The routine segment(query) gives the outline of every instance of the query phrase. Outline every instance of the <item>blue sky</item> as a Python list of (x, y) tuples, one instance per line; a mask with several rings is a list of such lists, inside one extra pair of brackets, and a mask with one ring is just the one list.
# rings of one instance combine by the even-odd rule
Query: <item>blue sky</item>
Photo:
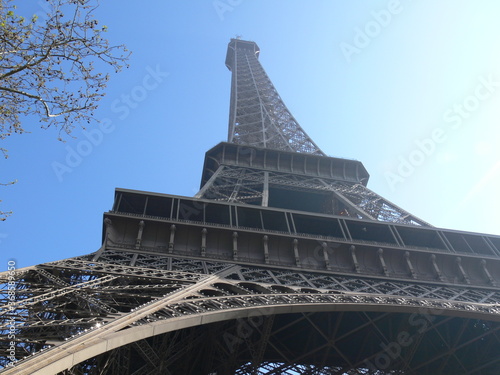
[[(14, 215), (0, 225), (0, 242), (2, 265), (15, 258), (18, 268), (94, 252), (100, 247), (103, 212), (111, 209), (115, 187), (191, 196), (199, 189), (204, 152), (227, 137), (231, 74), (224, 65), (227, 42), (236, 35), (257, 42), (261, 49), (260, 60), (284, 101), (303, 128), (328, 155), (361, 160), (371, 175), (368, 187), (435, 226), (477, 232), (500, 234), (498, 187), (500, 183), (500, 39), (500, 2), (455, 0), (429, 1), (353, 1), (243, 0), (141, 1), (129, 0), (125, 3), (106, 1), (98, 9), (97, 18), (109, 28), (108, 36), (113, 44), (126, 44), (131, 51), (130, 68), (112, 77), (96, 115), (104, 124), (91, 130), (93, 145), (81, 130), (74, 130), (75, 139), (67, 137), (65, 143), (57, 142), (57, 130), (41, 130), (36, 120), (24, 124), (32, 133), (11, 137), (1, 145), (10, 150), (9, 160), (0, 160), (2, 182), (18, 179), (18, 184), (0, 188), (1, 210), (14, 210)], [(23, 11), (30, 15), (42, 10), (38, 1), (23, 2)], [(65, 164), (64, 172), (53, 168)]]

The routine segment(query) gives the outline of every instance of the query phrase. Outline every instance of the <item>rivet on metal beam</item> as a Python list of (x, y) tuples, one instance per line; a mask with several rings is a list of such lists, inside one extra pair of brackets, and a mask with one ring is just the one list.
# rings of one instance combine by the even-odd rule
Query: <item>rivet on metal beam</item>
[(487, 263), (485, 259), (483, 259), (482, 258), (481, 263), (483, 270), (489, 281), (492, 286), (496, 286), (496, 282), (495, 281), (489, 272), (486, 266), (486, 262)]
[(238, 234), (237, 232), (233, 232), (232, 236), (233, 238), (233, 260), (238, 260)]
[(379, 248), (377, 252), (378, 254), (380, 263), (383, 270), (383, 272), (385, 276), (389, 276), (389, 274), (383, 255), (383, 249), (381, 248)]
[(434, 270), (436, 274), (440, 281), (446, 281), (436, 262), (436, 255), (434, 254), (433, 253), (430, 257), (431, 262)]
[(300, 261), (298, 249), (298, 239), (294, 239), (293, 242), (293, 248), (295, 259), (296, 266), (299, 267), (301, 266)]
[(327, 249), (327, 244), (326, 242), (322, 242), (321, 247), (322, 245), (323, 254), (325, 262), (326, 268), (327, 270), (331, 270), (331, 268), (328, 254)]
[(139, 227), (138, 234), (136, 240), (135, 248), (138, 249), (140, 248), (142, 240), (143, 229), (144, 229), (145, 224), (143, 220), (142, 219), (139, 223)]
[(201, 256), (204, 257), (206, 256), (206, 241), (207, 229), (205, 228), (203, 228), (201, 232), (202, 233), (201, 246)]
[(356, 251), (356, 249), (354, 245), (351, 245), (350, 247), (350, 251), (356, 273), (360, 273), (360, 268), (355, 251)]
[(175, 237), (176, 227), (173, 223), (170, 227), (170, 237), (168, 247), (168, 252), (171, 253), (173, 252), (174, 244)]
[(408, 268), (413, 279), (417, 279), (417, 276), (410, 259), (410, 254), (407, 250), (404, 254)]
[(265, 259), (265, 263), (268, 264), (269, 264), (269, 257), (268, 240), (268, 236), (264, 234), (263, 239), (264, 255)]
[(462, 259), (460, 257), (456, 257), (457, 269), (458, 267), (459, 272), (460, 272), (463, 279), (466, 283), (470, 285), (470, 280), (465, 271), (461, 263)]

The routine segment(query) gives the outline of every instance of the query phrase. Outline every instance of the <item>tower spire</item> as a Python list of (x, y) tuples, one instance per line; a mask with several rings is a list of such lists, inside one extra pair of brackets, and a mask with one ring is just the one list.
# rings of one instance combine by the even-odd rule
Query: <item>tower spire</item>
[(369, 174), (360, 161), (327, 157), (299, 125), (286, 107), (258, 60), (260, 50), (255, 42), (238, 39), (230, 39), (225, 62), (232, 74), (228, 143), (222, 143), (207, 152), (200, 190), (195, 197), (216, 200), (345, 216), (368, 220), (401, 223), (422, 226), (430, 225), (367, 188)]
[(226, 65), (232, 74), (228, 142), (264, 148), (320, 155), (325, 155), (300, 126), (290, 113), (277, 91), (258, 60), (259, 48), (255, 42), (238, 39), (231, 39), (227, 49)]

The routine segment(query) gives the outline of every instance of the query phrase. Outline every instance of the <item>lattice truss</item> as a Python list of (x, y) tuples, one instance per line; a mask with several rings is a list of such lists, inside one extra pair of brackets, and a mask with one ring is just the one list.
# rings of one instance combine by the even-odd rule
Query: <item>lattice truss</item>
[[(444, 345), (451, 349), (450, 342), (457, 338), (456, 333), (448, 332), (443, 336), (439, 329), (429, 328), (434, 334), (435, 342), (430, 341), (432, 334), (425, 337), (409, 327), (407, 323), (408, 315), (391, 322), (390, 314), (376, 314), (360, 312), (352, 314), (303, 313), (287, 317), (289, 319), (270, 322), (266, 317), (260, 327), (260, 343), (256, 337), (247, 347), (254, 347), (255, 352), (260, 344), (269, 347), (268, 351), (280, 353), (275, 358), (285, 358), (292, 353), (300, 359), (294, 363), (287, 361), (268, 362), (256, 369), (255, 362), (246, 364), (237, 370), (235, 374), (355, 374), (395, 374), (422, 373), (450, 374), (467, 373), (467, 359), (453, 357), (448, 361), (434, 362), (434, 368), (427, 365), (416, 365), (419, 348), (406, 348), (396, 349), (396, 345), (392, 345), (399, 358), (391, 358), (385, 363), (380, 351), (370, 357), (367, 353), (374, 349), (374, 343), (378, 341), (379, 345), (392, 335), (393, 330), (406, 330), (412, 338), (412, 345), (419, 346), (429, 345), (433, 347)], [(395, 366), (390, 361), (397, 361), (399, 365)], [(380, 369), (374, 370), (375, 361)], [(463, 333), (464, 326), (457, 326)], [(388, 371), (380, 370), (385, 366)], [(490, 362), (485, 356), (481, 358)], [(446, 324), (444, 319), (439, 323)], [(312, 362), (309, 358), (316, 358)], [(272, 325), (269, 329), (266, 324)], [(331, 360), (336, 357), (338, 361)], [(251, 319), (248, 324), (252, 324)]]
[(2, 301), (2, 309), (0, 313), (0, 330), (3, 332), (0, 351), (0, 365), (5, 365), (9, 343), (8, 334), (13, 325), (16, 331), (14, 336), (18, 346), (17, 355), (21, 357), (30, 354), (47, 346), (47, 342), (60, 341), (91, 328), (99, 327), (138, 306), (197, 281), (202, 273), (221, 270), (221, 266), (211, 265), (203, 267), (199, 264), (177, 259), (154, 258), (134, 257), (127, 254), (113, 253), (105, 253), (97, 263), (90, 262), (91, 256), (69, 259), (28, 268), (16, 273), (15, 288), (15, 302), (8, 303), (8, 279), (5, 273), (1, 274), (0, 280)]
[(238, 41), (228, 48), (234, 48), (234, 59), (231, 69), (233, 74), (231, 96), (231, 104), (228, 142), (281, 150), (324, 155), (317, 145), (313, 142), (289, 112), (258, 60), (255, 51), (246, 47), (239, 47)]
[[(3, 309), (0, 314), (1, 345), (0, 350), (1, 365), (5, 366), (9, 343), (7, 336), (13, 318), (15, 322), (16, 357), (29, 356), (17, 366), (28, 365), (65, 351), (70, 351), (103, 335), (180, 317), (253, 308), (249, 318), (229, 319), (220, 322), (183, 329), (136, 341), (78, 364), (65, 374), (177, 374), (373, 374), (398, 373), (495, 374), (500, 363), (500, 324), (491, 321), (451, 317), (446, 311), (478, 314), (500, 317), (500, 291), (444, 285), (432, 285), (256, 267), (245, 267), (227, 263), (107, 250), (101, 254), (69, 259), (20, 270), (16, 275), (16, 305), (11, 309)], [(366, 312), (354, 307), (345, 312), (324, 311), (320, 306), (414, 306), (417, 313)], [(280, 314), (280, 308), (299, 305), (316, 306), (307, 312)], [(4, 272), (0, 277), (4, 307), (7, 299), (7, 277)], [(403, 346), (401, 332), (405, 332)]]
[(264, 183), (265, 178), (264, 171), (245, 168), (225, 166), (220, 166), (216, 173), (215, 178), (211, 179), (195, 197), (220, 201), (241, 203), (245, 204), (262, 205), (265, 188)]
[[(266, 171), (256, 169), (223, 165), (215, 172), (216, 176), (195, 197), (215, 200), (267, 206), (265, 200), (269, 195), (269, 189), (275, 187), (291, 190), (321, 194), (326, 194), (322, 206), (321, 213), (331, 214), (379, 221), (422, 226), (429, 226), (431, 225), (413, 215), (360, 184), (332, 180), (295, 174)], [(307, 200), (307, 194), (302, 198)]]
[[(442, 346), (451, 350), (455, 349), (453, 342), (475, 338), (496, 328), (481, 326), (472, 321), (438, 317), (432, 325), (425, 326), (426, 332), (421, 334), (418, 330), (425, 327), (411, 327), (407, 322), (409, 316), (405, 315), (396, 320), (391, 314), (358, 312), (354, 313), (304, 313), (285, 316), (257, 316), (224, 323), (217, 323), (170, 333), (131, 344), (109, 354), (101, 355), (86, 363), (87, 373), (123, 374), (131, 369), (137, 374), (245, 374), (294, 375), (301, 374), (337, 374), (341, 375), (372, 374), (496, 374), (495, 364), (499, 360), (493, 356), (498, 353), (494, 345), (498, 330), (479, 339), (491, 345), (489, 350), (483, 353), (473, 349), (473, 345), (458, 349), (457, 353), (440, 359), (435, 351), (430, 357), (432, 365), (420, 362), (421, 350), (427, 346), (428, 353), (437, 348), (442, 352)], [(406, 328), (410, 345), (400, 349), (386, 339)], [(385, 344), (396, 358), (391, 358), (380, 347)], [(79, 369), (73, 368), (68, 374), (85, 373)], [(387, 368), (374, 369), (376, 365)], [(446, 325), (449, 331), (441, 330)], [(96, 366), (101, 372), (95, 371)]]

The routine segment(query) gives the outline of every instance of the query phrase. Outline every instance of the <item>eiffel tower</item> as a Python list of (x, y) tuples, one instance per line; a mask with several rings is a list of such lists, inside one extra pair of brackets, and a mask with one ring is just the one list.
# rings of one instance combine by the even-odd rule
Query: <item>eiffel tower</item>
[[(116, 188), (113, 209), (104, 213), (102, 247), (92, 254), (1, 273), (2, 291), (0, 366), (3, 374), (347, 374), (499, 374), (500, 362), (500, 237), (436, 228), (366, 188), (369, 175), (360, 161), (329, 157), (310, 139), (288, 110), (258, 60), (259, 48), (255, 42), (232, 39), (228, 46), (226, 64), (232, 74), (228, 142), (221, 142), (206, 153), (199, 192), (193, 198)], [(8, 298), (13, 286), (16, 299)]]

